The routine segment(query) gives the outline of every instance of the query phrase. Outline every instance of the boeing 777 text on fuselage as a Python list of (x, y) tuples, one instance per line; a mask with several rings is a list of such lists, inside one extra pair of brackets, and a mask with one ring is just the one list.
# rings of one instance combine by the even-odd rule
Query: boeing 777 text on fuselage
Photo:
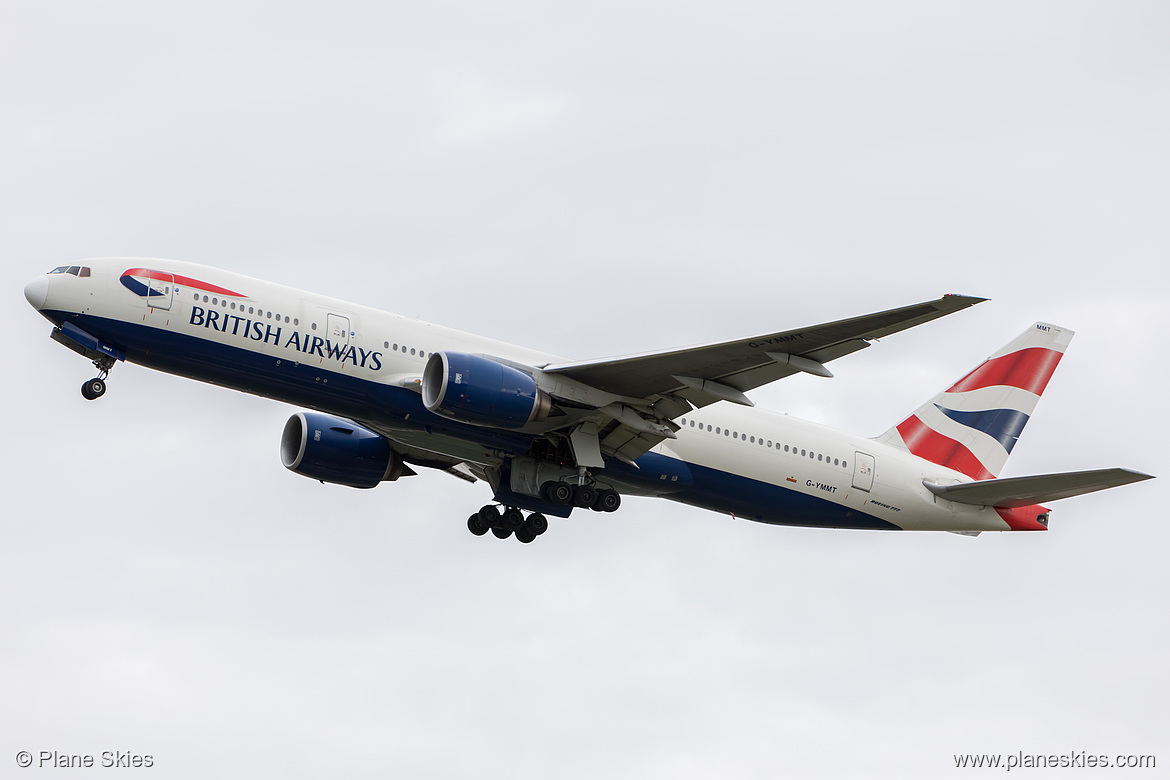
[(81, 387), (87, 400), (103, 396), (110, 369), (121, 360), (311, 409), (291, 416), (282, 433), (279, 452), (287, 469), (321, 481), (362, 488), (416, 474), (415, 467), (435, 468), (491, 487), (494, 501), (469, 516), (470, 531), (530, 542), (548, 529), (547, 516), (568, 517), (572, 511), (615, 511), (625, 494), (656, 496), (764, 523), (831, 528), (940, 530), (972, 535), (989, 530), (1045, 530), (1050, 512), (1043, 503), (1150, 478), (1147, 474), (1120, 468), (999, 479), (999, 474), (1070, 342), (1072, 331), (1039, 322), (876, 439), (866, 438), (753, 407), (747, 391), (801, 372), (829, 378), (827, 363), (869, 346), (872, 341), (977, 304), (984, 299), (956, 295), (841, 321), (732, 341), (601, 360), (575, 361), (213, 268), (177, 261), (106, 258), (54, 269), (26, 285), (25, 297), (54, 327), (51, 338), (93, 361), (100, 374)]

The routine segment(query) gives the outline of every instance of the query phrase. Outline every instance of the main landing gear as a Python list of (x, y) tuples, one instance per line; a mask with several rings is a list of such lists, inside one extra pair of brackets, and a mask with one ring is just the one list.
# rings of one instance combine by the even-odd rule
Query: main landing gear
[[(522, 543), (529, 544), (548, 529), (548, 521), (542, 513), (534, 512), (525, 517), (520, 509), (513, 507), (500, 508), (494, 505), (486, 505), (468, 518), (467, 527), (473, 535), (482, 536), (491, 531), (496, 538), (504, 539), (513, 535)], [(615, 511), (620, 507), (621, 497), (615, 490), (599, 489), (587, 484), (573, 485), (567, 482), (550, 482), (545, 483), (541, 489), (541, 497), (549, 503), (565, 505), (605, 512)]]
[(114, 364), (114, 360), (107, 357), (103, 357), (93, 361), (94, 366), (98, 369), (99, 373), (97, 377), (88, 380), (82, 385), (81, 390), (82, 396), (87, 400), (95, 400), (105, 394), (107, 388), (105, 380)]
[(600, 489), (588, 484), (573, 485), (564, 481), (548, 481), (541, 486), (541, 496), (544, 500), (554, 504), (569, 505), (580, 508), (585, 508), (601, 512), (614, 512), (620, 507), (621, 499), (620, 494), (610, 489)]
[(496, 538), (505, 539), (514, 534), (518, 541), (527, 544), (548, 530), (548, 522), (544, 515), (539, 513), (531, 513), (526, 519), (520, 509), (510, 507), (501, 512), (500, 508), (492, 505), (486, 505), (468, 518), (468, 528), (474, 535), (482, 536), (490, 530)]

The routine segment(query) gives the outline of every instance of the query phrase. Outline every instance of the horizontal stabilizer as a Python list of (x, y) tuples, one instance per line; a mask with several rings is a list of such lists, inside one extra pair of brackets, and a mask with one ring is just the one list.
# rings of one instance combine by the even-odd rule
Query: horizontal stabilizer
[(924, 480), (923, 484), (935, 495), (959, 503), (1003, 508), (1024, 507), (1089, 493), (1153, 478), (1151, 475), (1123, 468), (1106, 469), (988, 480), (950, 485), (940, 485)]

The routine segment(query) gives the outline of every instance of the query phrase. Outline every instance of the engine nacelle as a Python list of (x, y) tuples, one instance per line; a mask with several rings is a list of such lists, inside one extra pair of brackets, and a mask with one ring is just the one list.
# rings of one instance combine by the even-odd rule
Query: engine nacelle
[(439, 352), (431, 354), (424, 370), (421, 389), (424, 404), (428, 410), (464, 422), (486, 427), (519, 428), (531, 422), (538, 422), (547, 418), (552, 406), (551, 398), (538, 388), (533, 377), (523, 371), (482, 356), (463, 353)]
[(301, 412), (293, 415), (287, 422), (282, 435), (280, 450), (283, 465), (295, 473), (321, 481), (358, 488), (371, 488), (383, 481), (394, 481), (407, 470), (401, 456), (392, 449), (388, 440), (375, 432), (347, 420), (322, 414)]

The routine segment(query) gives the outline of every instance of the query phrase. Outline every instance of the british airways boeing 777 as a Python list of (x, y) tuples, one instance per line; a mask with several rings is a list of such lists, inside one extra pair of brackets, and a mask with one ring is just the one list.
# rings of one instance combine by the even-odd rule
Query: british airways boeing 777
[(619, 508), (622, 494), (657, 496), (763, 523), (833, 528), (941, 530), (973, 535), (989, 530), (1045, 530), (1050, 512), (1042, 503), (1147, 479), (1149, 475), (1121, 468), (999, 479), (999, 474), (1070, 342), (1071, 330), (1039, 322), (876, 439), (866, 438), (752, 407), (747, 391), (800, 372), (829, 378), (827, 363), (869, 346), (872, 341), (980, 303), (983, 299), (956, 295), (845, 320), (732, 341), (609, 359), (575, 361), (205, 266), (176, 261), (105, 258), (57, 268), (25, 286), (26, 300), (53, 324), (52, 338), (92, 361), (100, 373), (81, 387), (85, 399), (102, 397), (110, 369), (124, 361), (304, 407), (286, 422), (279, 451), (287, 469), (321, 481), (365, 489), (431, 468), (490, 485), (494, 500), (467, 518), (470, 532), (531, 542), (548, 528), (546, 516), (567, 517), (573, 510), (610, 512)]

